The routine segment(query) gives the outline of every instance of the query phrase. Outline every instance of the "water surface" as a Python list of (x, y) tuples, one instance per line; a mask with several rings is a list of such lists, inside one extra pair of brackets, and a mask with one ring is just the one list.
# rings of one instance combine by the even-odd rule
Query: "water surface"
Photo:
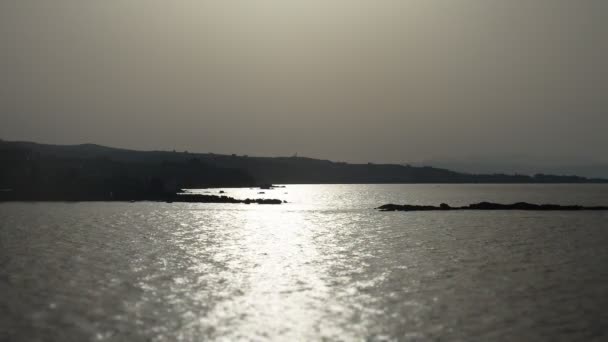
[[(228, 196), (282, 198), (291, 203), (279, 206), (233, 204), (139, 203), (0, 203), (0, 340), (44, 341), (123, 340), (135, 341), (260, 340), (532, 340), (604, 340), (608, 335), (608, 212), (568, 212), (478, 211), (385, 213), (372, 210), (385, 203), (466, 205), (478, 201), (608, 205), (608, 185), (298, 185), (271, 190), (247, 189), (224, 189)], [(196, 191), (217, 193), (219, 189)]]

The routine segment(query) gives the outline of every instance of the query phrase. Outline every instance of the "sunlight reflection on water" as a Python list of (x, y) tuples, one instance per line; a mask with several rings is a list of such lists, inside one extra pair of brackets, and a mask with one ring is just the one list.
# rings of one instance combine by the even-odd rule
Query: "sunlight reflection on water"
[[(470, 339), (475, 336), (501, 340), (552, 337), (587, 339), (605, 335), (606, 330), (593, 319), (603, 316), (608, 294), (606, 213), (462, 212), (436, 213), (378, 213), (372, 207), (388, 202), (463, 204), (483, 199), (507, 202), (536, 198), (540, 202), (607, 204), (608, 187), (523, 186), (516, 191), (498, 186), (396, 186), (328, 185), (324, 186), (295, 186), (267, 191), (267, 198), (283, 194), (290, 203), (278, 206), (165, 203), (53, 203), (39, 204), (9, 203), (0, 205), (1, 260), (3, 269), (0, 288), (5, 295), (0, 301), (0, 334), (15, 340), (132, 340), (173, 341), (265, 339), (282, 340), (385, 340)], [(229, 196), (254, 198), (258, 189), (225, 189)]]

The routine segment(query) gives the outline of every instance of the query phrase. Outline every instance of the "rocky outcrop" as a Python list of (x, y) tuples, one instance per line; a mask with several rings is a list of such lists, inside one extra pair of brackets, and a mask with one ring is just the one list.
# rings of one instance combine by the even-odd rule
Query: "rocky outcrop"
[(604, 206), (591, 206), (589, 207), (577, 205), (566, 205), (544, 204), (539, 205), (522, 202), (511, 204), (502, 204), (487, 202), (474, 203), (467, 206), (457, 207), (452, 207), (447, 204), (443, 203), (438, 206), (416, 205), (409, 205), (387, 204), (377, 208), (375, 208), (381, 211), (438, 211), (461, 210), (516, 210), (539, 211), (567, 211), (590, 210), (608, 210), (608, 207)]
[(142, 201), (163, 202), (172, 203), (176, 202), (195, 203), (213, 203), (256, 204), (268, 204), (277, 205), (287, 202), (277, 199), (238, 199), (222, 195), (195, 194), (184, 191), (177, 193), (159, 193), (150, 195), (146, 193), (137, 195), (132, 197), (107, 197), (91, 195), (90, 196), (64, 197), (24, 197), (16, 196), (12, 191), (6, 190), (0, 190), (0, 202), (15, 201), (31, 202), (35, 201), (44, 202), (53, 202), (57, 201), (66, 202), (90, 202), (94, 201), (111, 202), (135, 202)]
[(207, 195), (197, 194), (181, 193), (183, 194), (177, 194), (170, 199), (171, 202), (203, 203), (231, 203), (254, 204), (271, 204), (275, 205), (282, 204), (283, 201), (276, 199), (250, 199), (248, 198), (243, 200), (225, 196)]

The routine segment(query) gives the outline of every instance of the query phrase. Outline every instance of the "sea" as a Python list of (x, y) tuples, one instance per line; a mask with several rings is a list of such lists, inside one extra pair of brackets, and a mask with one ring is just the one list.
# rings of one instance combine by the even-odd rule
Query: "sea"
[(0, 203), (0, 341), (572, 341), (608, 341), (608, 212), (463, 211), (433, 212), (381, 212), (373, 209), (386, 203), (465, 205), (482, 201), (598, 205), (608, 205), (608, 185), (290, 185), (273, 189), (198, 189), (191, 192), (225, 195), (238, 198), (278, 198), (289, 202), (281, 205), (164, 203), (148, 202)]

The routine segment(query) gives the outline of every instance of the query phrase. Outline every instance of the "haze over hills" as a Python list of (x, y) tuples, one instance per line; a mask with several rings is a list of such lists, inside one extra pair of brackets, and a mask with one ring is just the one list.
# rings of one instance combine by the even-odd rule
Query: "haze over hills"
[(576, 176), (484, 174), (474, 174), (462, 173), (440, 168), (390, 164), (353, 164), (301, 157), (257, 157), (169, 151), (135, 151), (92, 144), (72, 145), (51, 145), (28, 142), (13, 142), (1, 141), (0, 146), (0, 189), (10, 189), (22, 199), (116, 199), (140, 199), (164, 192), (175, 192), (182, 188), (226, 187), (249, 187), (267, 184), (352, 183), (604, 183), (608, 181), (603, 179), (590, 179)]
[[(0, 2), (0, 75), (0, 136), (12, 140), (30, 140), (63, 144), (88, 141), (140, 150), (171, 149), (272, 156), (298, 153), (316, 158), (361, 163), (398, 163), (424, 160), (447, 156), (463, 161), (468, 155), (497, 156), (504, 161), (508, 155), (531, 154), (541, 163), (547, 155), (580, 156), (608, 164), (608, 114), (608, 39), (607, 0), (496, 1), (386, 0), (195, 1), (131, 0), (115, 1), (21, 0)], [(499, 166), (491, 172), (512, 172)], [(479, 169), (465, 168), (466, 172), (483, 173)]]
[(411, 163), (414, 165), (432, 165), (436, 167), (451, 169), (458, 172), (471, 173), (492, 173), (523, 174), (532, 175), (538, 173), (575, 175), (592, 178), (608, 178), (608, 162), (580, 157), (569, 157), (559, 158), (547, 156), (543, 158), (521, 155), (504, 155), (499, 156), (479, 156), (456, 158), (434, 158), (419, 162)]

